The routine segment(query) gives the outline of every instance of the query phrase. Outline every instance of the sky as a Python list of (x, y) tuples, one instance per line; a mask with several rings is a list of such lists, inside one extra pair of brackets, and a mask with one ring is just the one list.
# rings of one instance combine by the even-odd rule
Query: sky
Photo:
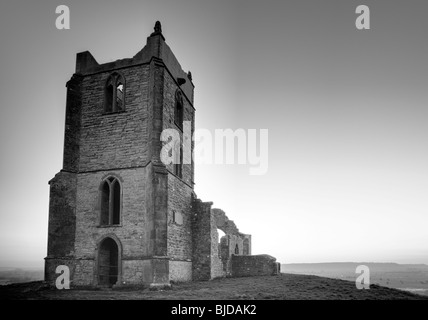
[[(100, 64), (132, 57), (144, 46), (156, 20), (161, 20), (164, 35), (184, 70), (192, 72), (195, 89), (196, 129), (269, 130), (268, 173), (260, 176), (249, 175), (249, 165), (196, 165), (195, 190), (200, 199), (214, 202), (214, 207), (223, 209), (243, 233), (252, 234), (253, 254), (270, 254), (283, 263), (305, 263), (347, 261), (415, 263), (428, 263), (428, 124), (428, 82), (427, 1), (322, 0), (276, 1), (137, 0), (43, 1), (6, 0), (0, 2), (0, 174), (0, 267), (42, 267), (46, 255), (49, 193), (48, 181), (62, 169), (66, 84), (74, 72), (76, 53), (89, 50)], [(70, 9), (71, 30), (58, 30), (55, 26), (57, 5), (67, 5)], [(370, 8), (370, 30), (357, 30), (355, 8), (363, 4)]]

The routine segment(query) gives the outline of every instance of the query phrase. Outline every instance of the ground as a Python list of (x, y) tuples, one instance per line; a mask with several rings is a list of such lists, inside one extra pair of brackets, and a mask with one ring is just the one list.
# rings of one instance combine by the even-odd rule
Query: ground
[(356, 299), (361, 300), (386, 300), (399, 299), (428, 300), (428, 298), (407, 292), (371, 284), (370, 290), (357, 290), (353, 282), (306, 275), (281, 274), (277, 276), (250, 277), (246, 278), (228, 278), (205, 281), (173, 284), (170, 290), (129, 289), (65, 290), (60, 291), (49, 287), (42, 282), (35, 282), (23, 284), (18, 284), (0, 287), (0, 299), (63, 300), (254, 300), (303, 300), (323, 299), (330, 300)]

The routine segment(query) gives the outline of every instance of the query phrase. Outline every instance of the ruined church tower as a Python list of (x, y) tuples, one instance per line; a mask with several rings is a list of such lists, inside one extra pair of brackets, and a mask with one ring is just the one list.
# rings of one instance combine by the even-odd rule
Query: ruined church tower
[[(99, 64), (88, 51), (77, 54), (75, 73), (66, 85), (67, 89), (63, 168), (50, 182), (48, 250), (45, 260), (45, 280), (52, 282), (59, 276), (54, 272), (60, 264), (70, 267), (71, 286), (165, 285), (173, 281), (205, 280), (232, 274), (232, 256), (249, 256), (251, 252), (251, 237), (240, 232), (221, 210), (211, 208), (212, 203), (205, 203), (195, 198), (194, 187), (193, 141), (190, 155), (181, 149), (177, 154), (179, 164), (163, 164), (160, 157), (163, 144), (161, 134), (164, 129), (175, 129), (183, 140), (183, 132), (190, 129), (192, 136), (195, 128), (194, 89), (191, 74), (184, 72), (164, 38), (160, 23), (157, 22), (143, 49), (132, 58), (103, 64)], [(219, 244), (217, 229), (225, 230), (226, 234)], [(239, 272), (239, 260), (235, 269)]]
[(48, 249), (46, 261), (46, 279), (55, 277), (55, 267), (60, 264), (70, 266), (74, 285), (130, 283), (169, 283), (169, 266), (168, 253), (176, 256), (180, 270), (191, 275), (191, 237), (184, 232), (179, 240), (182, 250), (174, 252), (175, 242), (170, 238), (170, 253), (167, 246), (168, 210), (181, 216), (182, 224), (189, 224), (193, 189), (193, 164), (165, 165), (159, 160), (162, 146), (160, 135), (165, 128), (173, 128), (182, 133), (184, 121), (189, 121), (194, 129), (193, 85), (191, 76), (183, 71), (171, 50), (165, 42), (160, 23), (156, 23), (154, 32), (148, 37), (146, 46), (131, 59), (126, 59), (100, 65), (89, 52), (78, 53), (75, 73), (67, 85), (66, 116), (63, 169), (51, 180)]

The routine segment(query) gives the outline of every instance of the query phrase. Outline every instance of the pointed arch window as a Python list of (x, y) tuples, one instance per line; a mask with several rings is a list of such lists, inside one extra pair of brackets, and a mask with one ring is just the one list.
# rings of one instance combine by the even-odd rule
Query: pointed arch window
[(180, 129), (183, 129), (183, 115), (184, 109), (183, 98), (182, 94), (180, 90), (176, 90), (175, 101), (174, 120), (176, 124)]
[(117, 73), (112, 73), (107, 80), (104, 91), (105, 91), (104, 112), (109, 113), (120, 112), (125, 110), (125, 80), (123, 76)]
[(101, 211), (100, 224), (102, 226), (107, 226), (120, 225), (121, 198), (121, 186), (117, 178), (109, 177), (102, 182), (100, 188), (100, 196), (101, 200), (100, 213)]

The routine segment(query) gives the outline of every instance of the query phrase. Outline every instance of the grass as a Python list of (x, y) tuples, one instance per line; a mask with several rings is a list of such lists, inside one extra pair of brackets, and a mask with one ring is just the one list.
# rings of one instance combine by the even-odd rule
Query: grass
[(234, 278), (218, 279), (210, 281), (182, 283), (173, 284), (171, 289), (154, 291), (146, 289), (132, 289), (128, 288), (112, 289), (86, 289), (58, 290), (50, 288), (43, 282), (35, 282), (23, 284), (17, 284), (0, 287), (0, 299), (63, 300), (397, 300), (428, 300), (426, 297), (399, 290), (373, 285), (367, 290), (358, 290), (353, 282), (307, 275), (282, 274), (278, 276), (271, 276), (244, 278)]

